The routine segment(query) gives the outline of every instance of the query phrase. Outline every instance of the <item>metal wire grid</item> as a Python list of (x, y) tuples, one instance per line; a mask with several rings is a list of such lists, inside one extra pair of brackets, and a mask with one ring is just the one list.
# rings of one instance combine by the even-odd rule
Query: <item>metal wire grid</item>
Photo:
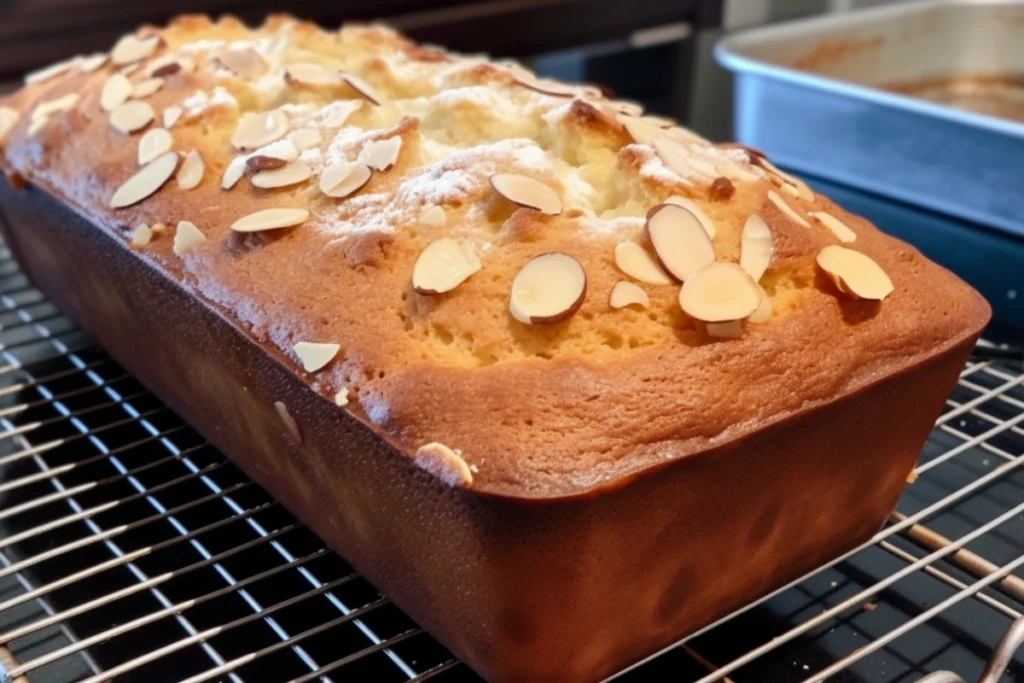
[[(478, 679), (99, 350), (28, 284), (6, 250), (0, 247), (0, 652), (9, 680), (56, 681), (138, 680), (143, 681), (474, 681)], [(916, 681), (929, 672), (949, 668), (976, 679), (1011, 622), (1024, 612), (1024, 552), (1024, 376), (1008, 365), (976, 361), (968, 365), (916, 468), (919, 478), (901, 499), (900, 512), (871, 542), (620, 674), (622, 681)], [(1000, 649), (1006, 657), (1016, 648), (1011, 633)], [(1006, 675), (1024, 681), (1019, 660)]]

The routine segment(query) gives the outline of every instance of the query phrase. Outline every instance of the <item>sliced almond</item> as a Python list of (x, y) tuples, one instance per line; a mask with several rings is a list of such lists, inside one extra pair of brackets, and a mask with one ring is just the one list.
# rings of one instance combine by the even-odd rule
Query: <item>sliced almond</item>
[(135, 246), (140, 247), (144, 247), (148, 245), (152, 239), (153, 235), (153, 232), (147, 224), (144, 223), (137, 226), (132, 232), (131, 243)]
[(299, 63), (286, 66), (284, 74), (285, 78), (289, 83), (313, 86), (331, 86), (343, 83), (341, 73), (318, 64), (310, 63)]
[(170, 129), (179, 120), (183, 113), (183, 109), (179, 106), (173, 105), (165, 109), (162, 114), (162, 118), (164, 127)]
[(814, 193), (802, 180), (783, 171), (777, 167), (763, 155), (756, 158), (756, 163), (771, 172), (773, 176), (781, 181), (783, 189), (788, 191), (802, 199), (809, 201), (813, 201), (815, 197)]
[(646, 225), (647, 233), (662, 268), (677, 281), (684, 282), (709, 264), (715, 261), (715, 252), (710, 238), (697, 216), (688, 209), (676, 204), (664, 204), (650, 212)]
[(344, 407), (348, 405), (349, 401), (349, 390), (347, 387), (343, 387), (335, 394), (334, 399), (335, 404), (340, 407)]
[(397, 161), (402, 144), (402, 139), (399, 135), (385, 140), (376, 140), (368, 142), (364, 145), (357, 159), (357, 163), (361, 163), (381, 172), (389, 170)]
[(762, 296), (760, 304), (753, 314), (747, 317), (748, 322), (755, 324), (762, 324), (770, 320), (772, 313), (772, 308), (770, 300), (762, 287), (761, 287), (761, 292)]
[(251, 80), (255, 80), (267, 73), (269, 67), (258, 51), (249, 46), (230, 47), (216, 54), (215, 60), (240, 78)]
[(710, 323), (734, 321), (743, 319), (755, 312), (761, 303), (762, 295), (760, 287), (738, 264), (725, 261), (717, 261), (706, 266), (686, 281), (680, 290), (679, 301), (684, 312), (695, 319)]
[(18, 111), (12, 108), (4, 106), (0, 106), (0, 145), (2, 145), (20, 119), (20, 115)]
[(623, 114), (621, 114), (615, 118), (623, 127), (627, 133), (633, 140), (636, 144), (652, 144), (656, 140), (665, 137), (666, 133), (662, 128), (640, 118)]
[(649, 298), (645, 291), (638, 286), (627, 281), (619, 281), (614, 286), (611, 292), (609, 302), (610, 307), (614, 309), (619, 309), (631, 305), (637, 305), (646, 309), (649, 305)]
[(82, 58), (78, 63), (78, 67), (81, 72), (85, 74), (91, 73), (97, 70), (105, 64), (109, 58), (107, 54), (103, 53), (96, 53)]
[(313, 128), (300, 128), (289, 133), (286, 139), (300, 152), (318, 146), (322, 141), (322, 137), (319, 129)]
[(857, 235), (841, 221), (830, 214), (826, 212), (821, 211), (819, 212), (811, 212), (809, 215), (817, 220), (834, 234), (841, 242), (848, 243), (855, 242)]
[(137, 99), (142, 99), (150, 96), (162, 88), (165, 82), (162, 78), (156, 77), (146, 79), (135, 84), (132, 91), (132, 98)]
[(715, 169), (719, 174), (736, 182), (754, 183), (759, 181), (762, 177), (751, 171), (746, 169), (730, 159), (722, 159), (715, 164)]
[(27, 132), (29, 136), (34, 136), (49, 123), (49, 116), (37, 116), (33, 115), (28, 128)]
[(428, 226), (437, 228), (444, 227), (447, 221), (447, 217), (443, 208), (439, 206), (434, 205), (423, 213), (420, 217), (420, 223)]
[(533, 257), (517, 274), (512, 284), (509, 306), (510, 312), (515, 319), (525, 324), (544, 324), (555, 323), (568, 319), (582, 306), (586, 292), (586, 274), (580, 263), (573, 257), (564, 253), (552, 252)]
[(36, 106), (32, 113), (32, 118), (47, 118), (53, 114), (71, 111), (76, 106), (80, 99), (80, 95), (76, 93), (69, 93), (60, 97), (42, 102)]
[(101, 91), (100, 102), (101, 108), (108, 112), (112, 112), (126, 102), (130, 97), (134, 88), (128, 78), (118, 73), (113, 73), (106, 80)]
[(460, 455), (443, 444), (435, 442), (419, 447), (413, 460), (415, 465), (435, 477), (448, 486), (466, 488), (472, 486), (473, 476), (470, 467)]
[(161, 58), (152, 63), (147, 71), (150, 78), (162, 78), (173, 75), (183, 70), (182, 60), (188, 58), (179, 58), (173, 55)]
[(494, 190), (506, 199), (520, 206), (537, 210), (548, 215), (559, 215), (562, 210), (562, 204), (556, 192), (546, 185), (530, 177), (512, 173), (497, 173), (490, 176), (489, 180)]
[(741, 233), (741, 247), (739, 264), (751, 277), (757, 283), (763, 275), (771, 261), (773, 254), (773, 243), (771, 231), (763, 219), (756, 215), (750, 215), (745, 223)]
[(689, 166), (702, 175), (712, 178), (714, 178), (718, 175), (717, 170), (715, 165), (703, 158), (692, 153), (688, 160)]
[(709, 336), (720, 338), (738, 338), (742, 336), (742, 320), (734, 320), (725, 322), (707, 323), (706, 328)]
[(363, 107), (364, 100), (336, 100), (328, 106), (325, 114), (322, 120), (322, 125), (329, 128), (339, 128), (343, 126), (351, 115)]
[(677, 121), (671, 118), (653, 114), (647, 114), (642, 116), (642, 120), (663, 129), (671, 128), (677, 125)]
[(717, 232), (716, 226), (713, 221), (706, 215), (698, 204), (689, 198), (677, 195), (674, 195), (665, 200), (665, 203), (672, 204), (685, 208), (693, 214), (698, 220), (710, 239), (715, 239)]
[(25, 85), (30, 85), (43, 82), (65, 73), (80, 63), (81, 58), (77, 56), (66, 60), (58, 62), (48, 66), (29, 73), (24, 78)]
[(234, 222), (229, 228), (234, 232), (256, 232), (296, 226), (310, 219), (310, 213), (307, 209), (293, 208), (272, 208), (250, 214)]
[(341, 345), (332, 343), (298, 342), (293, 347), (293, 351), (302, 363), (303, 367), (306, 372), (315, 372), (326, 366), (338, 353)]
[(258, 149), (249, 156), (246, 163), (248, 171), (270, 170), (282, 167), (288, 163), (298, 160), (300, 151), (287, 139), (282, 139)]
[(337, 198), (344, 198), (358, 191), (368, 183), (372, 175), (372, 171), (369, 166), (357, 163), (339, 162), (327, 167), (321, 174), (319, 182), (319, 188), (327, 196)]
[(158, 157), (141, 169), (119, 187), (110, 199), (109, 204), (110, 208), (123, 208), (139, 202), (151, 195), (161, 188), (164, 184), (174, 173), (178, 164), (178, 155), (174, 152), (167, 152)]
[(656, 153), (666, 167), (678, 174), (681, 178), (688, 181), (695, 176), (701, 176), (714, 177), (716, 173), (714, 167), (708, 162), (693, 155), (684, 144), (669, 138), (659, 138), (652, 143)]
[(480, 264), (473, 253), (464, 245), (450, 238), (442, 238), (431, 243), (421, 252), (414, 265), (412, 273), (412, 287), (418, 294), (433, 295), (451, 291), (480, 269)]
[(188, 221), (180, 221), (177, 225), (173, 245), (173, 252), (179, 256), (204, 244), (207, 240), (206, 236), (192, 223)]
[(769, 190), (768, 195), (769, 200), (783, 213), (790, 219), (796, 223), (806, 228), (811, 228), (810, 223), (789, 206), (782, 197), (772, 190)]
[(882, 268), (869, 256), (845, 247), (830, 245), (822, 249), (817, 256), (817, 263), (832, 280), (840, 291), (861, 299), (882, 301), (894, 290), (892, 281)]
[(615, 262), (617, 267), (628, 276), (643, 283), (659, 285), (671, 284), (672, 280), (662, 269), (658, 264), (657, 260), (640, 245), (629, 241), (617, 245), (615, 251)]
[(302, 439), (302, 435), (297, 423), (294, 418), (290, 413), (285, 403), (279, 401), (275, 401), (274, 406), (277, 413), (289, 435), (296, 441), (301, 443)]
[(132, 100), (119, 106), (110, 113), (109, 122), (113, 128), (124, 134), (130, 134), (138, 131), (149, 125), (155, 117), (155, 112), (148, 102)]
[(514, 79), (516, 83), (536, 92), (550, 96), (571, 98), (576, 96), (581, 93), (581, 89), (577, 86), (573, 86), (549, 79), (539, 79), (534, 77), (524, 70), (514, 74)]
[(274, 110), (269, 112), (257, 113), (248, 112), (244, 114), (239, 121), (237, 128), (231, 139), (232, 145), (238, 149), (257, 149), (284, 137), (290, 130), (290, 123), (288, 117), (283, 111)]
[(191, 190), (198, 186), (202, 180), (205, 170), (205, 163), (200, 151), (192, 149), (185, 157), (177, 173), (176, 180), (179, 188), (183, 190)]
[(173, 138), (168, 130), (161, 128), (153, 128), (144, 133), (139, 140), (138, 153), (138, 164), (144, 165), (170, 150), (173, 144)]
[(642, 104), (629, 100), (613, 100), (606, 103), (606, 106), (618, 114), (635, 117), (643, 116), (644, 108)]
[(342, 72), (341, 75), (342, 80), (346, 83), (362, 97), (366, 100), (375, 105), (380, 105), (382, 99), (370, 85), (363, 79), (353, 74)]
[(243, 155), (234, 158), (227, 166), (223, 174), (221, 184), (223, 189), (227, 190), (232, 188), (242, 177), (245, 173), (247, 166), (247, 158)]
[(151, 36), (140, 39), (133, 35), (124, 35), (115, 45), (110, 54), (111, 63), (122, 66), (134, 63), (150, 57), (159, 45), (161, 39), (157, 36)]
[(300, 161), (294, 161), (278, 169), (257, 172), (253, 177), (251, 181), (254, 186), (266, 189), (290, 186), (306, 181), (312, 176), (312, 170), (308, 165)]

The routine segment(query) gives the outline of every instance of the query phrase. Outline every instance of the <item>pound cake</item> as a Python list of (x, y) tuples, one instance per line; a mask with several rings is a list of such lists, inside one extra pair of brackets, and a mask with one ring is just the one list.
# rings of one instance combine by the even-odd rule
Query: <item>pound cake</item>
[(960, 280), (740, 144), (714, 144), (632, 102), (608, 98), (599, 87), (542, 80), (519, 65), (421, 46), (382, 26), (347, 26), (333, 33), (281, 16), (251, 30), (236, 20), (183, 16), (165, 28), (143, 27), (102, 54), (78, 57), (29, 75), (22, 89), (0, 101), (2, 231), (29, 276), (113, 356), (293, 511), (410, 615), (485, 678), (498, 682), (598, 681), (868, 539), (885, 522), (990, 310), (982, 298)]

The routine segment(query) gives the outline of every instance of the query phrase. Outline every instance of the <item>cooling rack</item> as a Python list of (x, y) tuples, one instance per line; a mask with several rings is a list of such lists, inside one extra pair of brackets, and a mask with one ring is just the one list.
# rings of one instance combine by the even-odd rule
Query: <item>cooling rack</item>
[[(4, 246), (0, 245), (0, 660), (6, 681), (276, 681), (480, 681), (473, 674), (93, 344), (28, 283)], [(1018, 364), (989, 360), (968, 363), (922, 454), (915, 476), (889, 523), (867, 544), (614, 677), (623, 682), (885, 681), (892, 682), (1024, 681), (1024, 661), (1015, 654), (1024, 635), (1024, 377)]]

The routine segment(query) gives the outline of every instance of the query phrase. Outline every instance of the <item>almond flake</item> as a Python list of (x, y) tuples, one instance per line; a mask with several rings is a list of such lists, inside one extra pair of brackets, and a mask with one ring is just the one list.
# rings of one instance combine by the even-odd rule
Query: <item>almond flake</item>
[(296, 226), (310, 219), (310, 213), (307, 209), (293, 208), (272, 208), (250, 214), (234, 222), (229, 228), (234, 232), (255, 232)]
[(170, 133), (166, 129), (160, 128), (154, 128), (149, 130), (139, 139), (138, 154), (138, 164), (144, 165), (170, 150), (173, 144), (173, 139)]
[(444, 227), (447, 221), (446, 213), (442, 207), (434, 205), (423, 213), (420, 217), (420, 223), (428, 226), (437, 228)]
[(662, 268), (677, 281), (684, 282), (709, 264), (715, 261), (715, 254), (712, 242), (697, 216), (688, 209), (676, 204), (664, 204), (657, 207), (649, 214), (646, 225), (647, 233)]
[(506, 199), (520, 206), (536, 210), (548, 215), (559, 215), (562, 210), (562, 204), (556, 192), (545, 184), (527, 176), (511, 173), (497, 173), (490, 176), (489, 180), (494, 190)]
[(822, 211), (820, 212), (811, 212), (809, 215), (817, 220), (834, 234), (841, 242), (848, 243), (855, 242), (857, 235), (841, 221), (830, 214)]
[(710, 174), (704, 173), (696, 168), (692, 162), (694, 158), (685, 145), (675, 140), (665, 137), (654, 140), (652, 144), (658, 156), (667, 168), (673, 171), (686, 181), (694, 175), (700, 173), (713, 176), (715, 171), (712, 166)]
[(319, 182), (319, 188), (327, 196), (337, 198), (344, 198), (358, 191), (368, 183), (373, 172), (368, 166), (356, 163), (339, 162), (327, 167), (321, 174)]
[(151, 241), (153, 236), (153, 232), (147, 224), (144, 223), (137, 226), (132, 233), (131, 242), (134, 246), (141, 247), (147, 246)]
[(251, 181), (254, 186), (266, 189), (290, 186), (306, 181), (312, 176), (312, 170), (308, 165), (300, 161), (295, 161), (277, 169), (258, 172), (252, 177)]
[(342, 80), (346, 83), (362, 97), (372, 104), (379, 106), (382, 100), (378, 94), (374, 90), (365, 80), (353, 74), (342, 72), (341, 75)]
[(772, 313), (771, 303), (763, 288), (761, 288), (761, 301), (755, 312), (748, 316), (747, 321), (753, 324), (762, 324), (770, 320)]
[(249, 80), (256, 80), (265, 74), (270, 68), (259, 52), (249, 46), (240, 47), (229, 48), (220, 52), (215, 58), (215, 60), (239, 77)]
[(397, 161), (402, 144), (402, 137), (397, 136), (383, 140), (376, 140), (368, 142), (364, 145), (357, 159), (357, 163), (363, 164), (381, 172), (389, 170)]
[(451, 291), (480, 269), (480, 264), (471, 248), (449, 238), (442, 238), (431, 243), (421, 252), (414, 265), (412, 273), (412, 287), (418, 293), (424, 295), (433, 295)]
[(806, 228), (811, 228), (810, 223), (789, 206), (782, 197), (772, 190), (769, 190), (768, 195), (769, 200), (785, 215), (794, 222)]
[(615, 262), (617, 267), (628, 276), (643, 283), (659, 285), (671, 284), (672, 280), (662, 269), (658, 264), (657, 260), (638, 244), (628, 241), (617, 244), (615, 251)]
[(109, 122), (113, 128), (124, 134), (130, 134), (144, 128), (155, 119), (155, 112), (149, 103), (142, 101), (129, 101), (119, 106), (110, 113)]
[(35, 136), (49, 121), (49, 116), (33, 116), (27, 131), (28, 136)]
[(340, 349), (340, 344), (330, 343), (298, 342), (293, 347), (293, 351), (302, 363), (303, 367), (306, 372), (315, 372), (323, 368), (336, 356)]
[(690, 130), (680, 126), (676, 125), (665, 129), (665, 133), (667, 137), (683, 144), (688, 145), (693, 151), (698, 152), (711, 146), (711, 143)]
[(232, 188), (242, 177), (245, 173), (247, 166), (247, 156), (241, 155), (234, 158), (226, 167), (222, 177), (222, 189), (228, 190)]
[(611, 292), (609, 303), (610, 307), (614, 309), (619, 309), (631, 305), (637, 305), (646, 309), (649, 305), (649, 298), (645, 291), (638, 286), (627, 281), (619, 281), (614, 286)]
[(183, 109), (179, 106), (173, 105), (168, 107), (163, 111), (162, 116), (164, 127), (170, 129), (179, 120), (183, 113)]
[(344, 387), (335, 394), (334, 399), (335, 404), (340, 407), (344, 407), (348, 405), (349, 401), (349, 389), (346, 387)]
[(113, 64), (120, 66), (131, 64), (149, 58), (156, 51), (161, 39), (157, 36), (151, 36), (141, 39), (131, 35), (125, 35), (119, 40), (110, 53), (110, 58)]
[(760, 165), (771, 172), (773, 178), (781, 182), (782, 189), (798, 197), (807, 201), (813, 201), (815, 197), (814, 193), (802, 180), (783, 171), (777, 167), (764, 156), (756, 157), (756, 163)]
[(12, 108), (4, 106), (0, 106), (0, 145), (2, 145), (16, 125), (20, 118), (18, 111)]
[(255, 150), (248, 158), (247, 167), (248, 171), (269, 170), (280, 167), (299, 159), (299, 151), (288, 139), (282, 139)]
[(892, 281), (882, 268), (869, 256), (845, 247), (831, 245), (822, 249), (817, 256), (817, 263), (832, 280), (840, 291), (861, 299), (880, 301), (885, 299), (894, 289)]
[(657, 127), (665, 129), (675, 127), (678, 122), (671, 118), (652, 114), (647, 114), (642, 116), (642, 120)]
[(289, 435), (298, 442), (301, 443), (302, 439), (302, 435), (297, 423), (288, 410), (287, 406), (282, 401), (274, 401), (275, 409)]
[(643, 115), (644, 109), (643, 105), (637, 102), (626, 100), (614, 100), (607, 102), (605, 106), (618, 114), (634, 117), (639, 117)]
[(192, 149), (185, 157), (177, 174), (176, 179), (179, 188), (183, 190), (191, 190), (198, 186), (204, 176), (205, 168), (204, 160), (199, 151)]
[[(175, 56), (168, 56), (158, 59), (149, 66), (148, 73), (148, 77), (165, 77), (173, 75), (183, 70), (182, 60), (188, 58), (179, 58)], [(192, 66), (194, 70), (194, 62)]]
[(53, 114), (67, 112), (73, 109), (77, 104), (81, 96), (76, 93), (70, 93), (60, 97), (42, 102), (36, 106), (32, 113), (32, 118), (47, 118)]
[(733, 181), (738, 182), (754, 183), (759, 181), (762, 177), (751, 171), (746, 169), (741, 166), (730, 159), (722, 159), (714, 166), (717, 173)]
[(679, 299), (681, 307), (686, 314), (695, 319), (710, 323), (734, 321), (743, 319), (755, 312), (761, 303), (762, 295), (761, 289), (746, 272), (737, 264), (725, 261), (718, 261), (709, 264), (695, 274), (684, 283), (680, 291)]
[(742, 334), (742, 320), (734, 320), (734, 321), (706, 323), (706, 328), (709, 336), (719, 338), (739, 338)]
[(29, 73), (24, 78), (25, 85), (30, 85), (43, 82), (65, 73), (80, 63), (81, 57), (76, 56), (69, 59), (55, 63), (51, 65)]
[(473, 482), (473, 476), (469, 466), (458, 453), (443, 444), (435, 442), (419, 447), (413, 460), (415, 465), (432, 475), (448, 486), (466, 488), (470, 487)]
[(287, 66), (284, 72), (285, 80), (290, 83), (314, 86), (331, 86), (340, 84), (344, 81), (339, 71), (330, 69), (318, 64), (308, 63), (300, 63)]
[(666, 136), (664, 129), (642, 119), (637, 117), (621, 114), (615, 118), (624, 128), (635, 143), (651, 145), (656, 140)]
[(100, 102), (101, 108), (110, 113), (126, 102), (130, 97), (134, 88), (128, 78), (118, 73), (113, 73), (106, 80), (101, 91)]
[(751, 277), (756, 283), (760, 280), (771, 261), (773, 254), (773, 244), (771, 231), (763, 219), (756, 215), (750, 215), (745, 223), (741, 233), (741, 247), (739, 264)]
[(161, 188), (164, 184), (174, 173), (178, 163), (178, 155), (174, 152), (167, 152), (146, 165), (120, 186), (114, 193), (109, 202), (110, 208), (123, 208), (134, 204), (148, 197)]
[(206, 236), (192, 223), (188, 221), (180, 221), (177, 225), (173, 245), (173, 252), (179, 256), (200, 246), (207, 241)]
[(665, 200), (665, 203), (672, 204), (685, 208), (696, 216), (702, 226), (710, 239), (714, 239), (717, 233), (716, 226), (708, 216), (703, 211), (697, 203), (688, 198), (677, 195), (674, 195)]
[(109, 56), (104, 53), (95, 53), (95, 54), (84, 57), (79, 61), (78, 66), (79, 70), (85, 74), (91, 73), (97, 70), (107, 62)]
[(275, 110), (269, 112), (259, 113), (245, 113), (240, 119), (236, 130), (231, 139), (232, 145), (238, 149), (257, 149), (285, 136), (290, 131), (290, 123), (288, 117), (283, 111)]
[(533, 257), (517, 274), (512, 284), (508, 310), (516, 320), (526, 324), (546, 324), (560, 322), (569, 318), (582, 306), (586, 292), (586, 274), (581, 264), (573, 257), (564, 253), (552, 252)]
[(524, 70), (513, 76), (516, 83), (536, 92), (555, 97), (562, 97), (571, 98), (583, 93), (581, 88), (556, 81), (548, 79), (539, 79), (531, 75)]
[(351, 115), (363, 107), (364, 100), (335, 100), (327, 115), (322, 122), (323, 126), (331, 128), (339, 128), (343, 126)]
[(163, 78), (154, 77), (139, 82), (134, 85), (131, 96), (135, 99), (142, 99), (150, 96), (162, 88), (165, 82)]
[(322, 137), (319, 129), (313, 128), (301, 128), (288, 133), (287, 140), (300, 152), (321, 145)]

